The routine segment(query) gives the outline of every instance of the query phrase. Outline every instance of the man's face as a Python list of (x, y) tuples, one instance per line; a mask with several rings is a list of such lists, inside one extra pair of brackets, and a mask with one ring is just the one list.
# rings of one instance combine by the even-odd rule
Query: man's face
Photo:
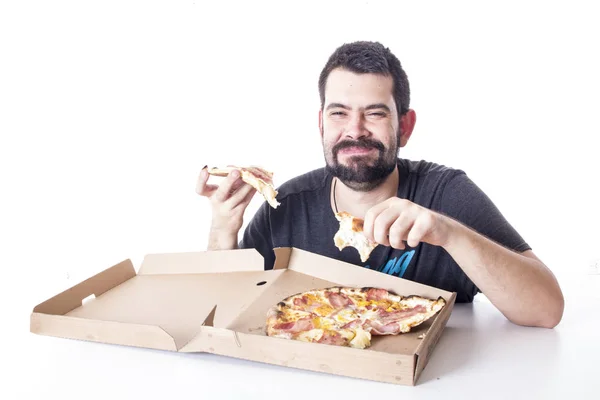
[(374, 74), (356, 74), (346, 70), (336, 69), (329, 75), (326, 86), (324, 107), (320, 119), (320, 125), (325, 159), (328, 170), (348, 186), (356, 190), (366, 191), (378, 186), (395, 168), (399, 144), (399, 127), (396, 106), (393, 96), (393, 78)]

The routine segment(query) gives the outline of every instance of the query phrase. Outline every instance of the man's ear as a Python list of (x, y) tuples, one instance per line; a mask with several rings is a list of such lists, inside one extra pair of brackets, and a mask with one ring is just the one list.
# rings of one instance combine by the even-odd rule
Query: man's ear
[(400, 130), (400, 147), (404, 147), (408, 142), (410, 138), (416, 123), (416, 114), (414, 110), (410, 109), (400, 118), (399, 124)]
[(323, 119), (322, 121), (323, 114), (323, 110), (321, 109), (319, 109), (318, 118), (318, 122), (319, 130), (321, 138), (322, 140), (323, 136)]

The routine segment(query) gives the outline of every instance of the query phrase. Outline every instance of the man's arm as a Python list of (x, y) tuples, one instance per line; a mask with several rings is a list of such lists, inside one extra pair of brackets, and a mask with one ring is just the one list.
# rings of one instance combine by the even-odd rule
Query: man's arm
[[(207, 250), (231, 250), (241, 248), (254, 248), (265, 258), (265, 269), (271, 269), (275, 259), (270, 231), (270, 216), (271, 208), (267, 201), (263, 203), (249, 223), (238, 245), (238, 235), (243, 223), (243, 219), (245, 211), (256, 191), (253, 187), (242, 181), (238, 171), (234, 170), (223, 180), (219, 186), (208, 184), (209, 176), (205, 166), (200, 173), (197, 181), (196, 192), (200, 195), (209, 199), (212, 207), (212, 218), (208, 241)], [(285, 208), (280, 206), (279, 210)]]
[(243, 224), (243, 216), (245, 211), (256, 191), (253, 187), (242, 181), (239, 171), (234, 170), (222, 181), (221, 185), (216, 185), (208, 184), (209, 175), (205, 166), (201, 171), (198, 178), (196, 186), (196, 192), (200, 195), (209, 199), (211, 204), (212, 212), (212, 218), (208, 241), (207, 250), (229, 250), (238, 248), (237, 240), (237, 236)]
[(449, 181), (439, 202), (432, 207), (434, 211), (404, 199), (391, 198), (371, 208), (365, 215), (364, 232), (368, 238), (382, 244), (401, 249), (405, 248), (405, 243), (414, 248), (421, 242), (443, 247), (468, 277), (511, 322), (529, 326), (554, 327), (561, 321), (564, 307), (564, 299), (560, 288), (553, 274), (533, 253), (517, 232), (506, 220), (488, 197), (464, 174), (458, 174)]
[(448, 227), (447, 241), (442, 246), (493, 304), (512, 322), (521, 325), (552, 328), (558, 324), (562, 318), (564, 307), (564, 298), (558, 283), (551, 271), (540, 261), (530, 249), (520, 254), (496, 243), (458, 222), (442, 215)]
[(214, 250), (229, 250), (238, 249), (237, 236), (238, 231), (234, 233), (230, 232), (222, 232), (216, 231), (211, 228), (209, 232), (209, 236), (208, 241), (207, 250), (211, 251)]

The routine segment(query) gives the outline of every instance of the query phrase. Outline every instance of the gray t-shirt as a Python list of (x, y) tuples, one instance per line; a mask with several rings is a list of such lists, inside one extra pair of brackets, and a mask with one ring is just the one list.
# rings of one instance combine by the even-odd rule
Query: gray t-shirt
[[(333, 238), (340, 226), (330, 205), (330, 194), (332, 178), (323, 167), (292, 179), (280, 186), (277, 198), (281, 205), (276, 209), (270, 208), (265, 201), (248, 225), (239, 244), (239, 248), (256, 248), (265, 259), (265, 269), (272, 269), (274, 261), (273, 247), (294, 247), (445, 290), (457, 292), (457, 302), (471, 302), (479, 290), (443, 248), (422, 242), (414, 248), (399, 250), (380, 245), (374, 249), (366, 263), (361, 262), (357, 249), (349, 248), (339, 251), (335, 246)], [(463, 171), (424, 161), (398, 159), (399, 177), (398, 197), (406, 199), (427, 208), (449, 216), (491, 239), (510, 249), (521, 252), (531, 248), (503, 216), (493, 203), (467, 176)]]

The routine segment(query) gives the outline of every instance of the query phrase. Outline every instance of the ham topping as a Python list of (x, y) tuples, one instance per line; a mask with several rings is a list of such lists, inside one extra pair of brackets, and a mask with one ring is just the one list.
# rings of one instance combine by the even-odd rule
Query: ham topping
[(325, 344), (337, 345), (341, 345), (345, 344), (345, 339), (338, 332), (332, 331), (325, 331), (321, 338), (318, 341), (318, 343)]
[(302, 296), (304, 297), (294, 299), (294, 305), (305, 311), (312, 312), (326, 305), (308, 298), (306, 297), (308, 296)]
[(388, 312), (383, 309), (378, 309), (379, 320), (383, 323), (403, 320), (418, 314), (426, 312), (426, 308), (422, 305), (418, 305), (413, 308), (395, 311)]
[(370, 288), (367, 292), (367, 300), (382, 300), (386, 298), (388, 293), (388, 291), (384, 289)]
[(356, 319), (352, 321), (351, 321), (346, 324), (342, 326), (342, 329), (351, 329), (360, 327), (363, 323), (360, 319)]
[(385, 325), (378, 321), (372, 321), (368, 320), (370, 328), (372, 328), (371, 333), (378, 335), (395, 334), (400, 331), (400, 325), (396, 322), (392, 322)]
[(328, 298), (331, 305), (335, 308), (340, 308), (353, 304), (351, 300), (345, 295), (341, 293), (328, 293)]
[(251, 173), (257, 177), (257, 178), (262, 180), (267, 183), (271, 184), (272, 180), (270, 176), (265, 173), (261, 168), (255, 167), (248, 167), (243, 169)]
[(314, 328), (313, 323), (311, 318), (306, 319), (302, 319), (295, 321), (277, 324), (272, 328), (292, 333), (297, 333), (310, 330)]

